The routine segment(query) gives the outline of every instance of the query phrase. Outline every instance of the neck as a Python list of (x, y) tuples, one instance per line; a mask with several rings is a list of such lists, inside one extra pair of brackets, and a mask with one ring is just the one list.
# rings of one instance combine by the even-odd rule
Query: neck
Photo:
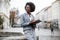
[(26, 13), (29, 15), (31, 15), (31, 13), (29, 12)]

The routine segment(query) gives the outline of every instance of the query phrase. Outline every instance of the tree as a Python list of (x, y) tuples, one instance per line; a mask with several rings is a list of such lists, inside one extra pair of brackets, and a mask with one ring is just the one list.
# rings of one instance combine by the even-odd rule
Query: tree
[(1, 15), (0, 16), (0, 25), (2, 25), (4, 21), (4, 17), (3, 19)]

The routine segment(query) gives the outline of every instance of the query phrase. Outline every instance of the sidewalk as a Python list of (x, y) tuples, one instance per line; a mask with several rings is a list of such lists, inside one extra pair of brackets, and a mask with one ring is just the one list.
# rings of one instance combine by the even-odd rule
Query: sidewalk
[(55, 32), (51, 33), (50, 29), (40, 29), (39, 32), (39, 40), (60, 40), (60, 30), (55, 30), (53, 31)]

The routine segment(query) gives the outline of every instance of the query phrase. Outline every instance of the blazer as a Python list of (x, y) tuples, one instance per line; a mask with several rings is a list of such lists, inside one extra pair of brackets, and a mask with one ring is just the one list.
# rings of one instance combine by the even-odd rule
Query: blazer
[[(25, 13), (21, 15), (20, 19), (21, 25), (23, 28), (30, 29), (35, 29), (36, 25), (29, 25), (30, 21), (30, 19), (27, 13)], [(31, 15), (34, 20), (34, 17), (31, 13)]]

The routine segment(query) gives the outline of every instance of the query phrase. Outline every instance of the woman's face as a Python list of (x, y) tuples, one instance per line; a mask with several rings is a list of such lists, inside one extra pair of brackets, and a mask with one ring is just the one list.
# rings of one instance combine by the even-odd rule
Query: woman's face
[(28, 13), (30, 12), (30, 6), (28, 5), (26, 5), (26, 8), (25, 8)]

